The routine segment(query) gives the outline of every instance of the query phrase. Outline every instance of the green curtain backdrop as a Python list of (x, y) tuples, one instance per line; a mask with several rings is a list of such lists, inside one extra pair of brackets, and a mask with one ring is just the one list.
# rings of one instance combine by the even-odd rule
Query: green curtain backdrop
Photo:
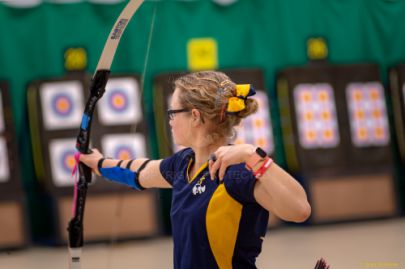
[[(186, 45), (189, 38), (211, 37), (217, 40), (219, 68), (256, 67), (264, 69), (267, 88), (271, 97), (275, 97), (275, 76), (277, 71), (290, 65), (302, 65), (307, 62), (306, 49), (306, 42), (309, 37), (322, 36), (327, 40), (329, 49), (329, 62), (334, 63), (377, 62), (381, 68), (382, 80), (386, 80), (387, 68), (405, 59), (405, 33), (404, 29), (405, 1), (390, 0), (240, 0), (229, 6), (221, 6), (211, 1), (147, 1), (135, 15), (129, 26), (119, 47), (112, 68), (112, 72), (120, 73), (135, 72), (140, 74), (145, 71), (144, 99), (148, 120), (153, 117), (152, 105), (151, 82), (153, 76), (161, 72), (187, 70), (187, 58)], [(22, 167), (24, 184), (28, 194), (35, 181), (30, 146), (26, 104), (26, 84), (33, 80), (63, 76), (65, 72), (63, 54), (66, 48), (81, 46), (87, 48), (89, 59), (87, 71), (93, 72), (110, 29), (125, 3), (113, 4), (99, 4), (84, 2), (69, 4), (44, 3), (31, 8), (15, 8), (0, 4), (0, 80), (6, 80), (10, 85), (15, 123)], [(153, 12), (156, 12), (147, 70), (143, 71)], [(150, 120), (149, 127), (154, 142), (154, 123)], [(275, 123), (276, 137), (280, 135), (277, 120)], [(273, 118), (277, 119), (277, 109), (273, 108)], [(157, 157), (156, 147), (153, 146), (155, 157)], [(277, 143), (279, 153), (281, 143)]]

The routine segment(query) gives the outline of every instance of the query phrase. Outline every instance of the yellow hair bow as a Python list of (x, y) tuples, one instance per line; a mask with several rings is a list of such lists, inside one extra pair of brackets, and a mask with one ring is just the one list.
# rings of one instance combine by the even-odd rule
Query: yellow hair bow
[(246, 101), (248, 97), (253, 95), (256, 93), (253, 87), (249, 84), (240, 84), (236, 85), (236, 96), (228, 98), (228, 102), (226, 112), (229, 113), (237, 113), (244, 110), (246, 107)]

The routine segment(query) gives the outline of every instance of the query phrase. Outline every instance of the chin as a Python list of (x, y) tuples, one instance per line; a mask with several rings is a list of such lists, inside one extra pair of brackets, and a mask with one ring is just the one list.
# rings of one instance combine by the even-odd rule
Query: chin
[(179, 138), (173, 136), (173, 144), (177, 145), (175, 146), (184, 147), (188, 147), (188, 143), (184, 143), (186, 142), (181, 140), (182, 139), (177, 139)]
[(174, 140), (174, 144), (178, 147), (183, 149), (184, 148), (190, 147), (191, 146), (186, 143), (183, 143), (175, 141)]
[(184, 143), (175, 143), (176, 146), (184, 148), (187, 147), (188, 147), (190, 146)]

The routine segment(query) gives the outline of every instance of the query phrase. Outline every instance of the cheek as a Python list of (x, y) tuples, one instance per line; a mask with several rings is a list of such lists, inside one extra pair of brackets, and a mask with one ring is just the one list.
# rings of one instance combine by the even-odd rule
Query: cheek
[(171, 131), (174, 136), (179, 136), (177, 135), (182, 132), (180, 132), (181, 126), (179, 126), (179, 125), (174, 122), (176, 121), (171, 121), (170, 123)]
[(183, 126), (175, 122), (174, 122), (172, 123), (171, 124), (171, 129), (172, 133), (176, 140), (180, 140), (177, 142), (183, 141), (185, 139), (186, 135), (186, 128)]

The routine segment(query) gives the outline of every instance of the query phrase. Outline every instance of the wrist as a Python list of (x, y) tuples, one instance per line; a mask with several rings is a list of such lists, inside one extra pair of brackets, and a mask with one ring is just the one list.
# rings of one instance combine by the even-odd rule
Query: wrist
[(246, 152), (244, 160), (244, 162), (248, 163), (249, 160), (256, 154), (255, 151), (257, 147), (253, 145), (249, 144), (246, 144), (246, 149), (245, 153)]
[(269, 168), (273, 162), (273, 161), (262, 148), (258, 147), (256, 147), (253, 153), (250, 154), (249, 157), (246, 162), (246, 168), (252, 171), (253, 174), (256, 179), (259, 179)]
[(99, 159), (97, 163), (97, 169), (99, 173), (101, 173), (100, 170), (102, 167), (103, 169), (103, 162), (105, 161), (105, 157), (104, 159), (103, 157)]
[(253, 170), (253, 175), (258, 179), (268, 170), (271, 165), (272, 165), (273, 161), (270, 157), (266, 156), (262, 162), (261, 163), (260, 167), (257, 169)]
[(246, 162), (246, 167), (250, 170), (254, 170), (254, 168), (268, 157), (266, 152), (262, 149), (260, 147), (256, 147), (252, 146), (253, 148), (253, 153), (250, 154), (248, 159), (244, 162)]

